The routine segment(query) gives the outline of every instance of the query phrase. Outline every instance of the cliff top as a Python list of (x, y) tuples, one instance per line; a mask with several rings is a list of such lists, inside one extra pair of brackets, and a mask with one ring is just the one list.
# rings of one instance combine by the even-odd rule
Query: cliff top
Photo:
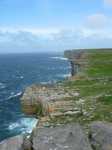
[[(41, 106), (40, 105), (45, 109), (46, 105), (43, 104), (43, 102), (49, 101), (47, 105), (47, 110), (49, 113), (49, 110), (52, 117), (47, 116), (49, 117), (44, 116), (42, 119), (42, 124), (40, 123), (42, 125), (47, 122), (48, 127), (51, 123), (53, 125), (62, 123), (61, 124), (69, 122), (79, 122), (82, 124), (87, 124), (91, 122), (96, 120), (100, 120), (111, 121), (112, 119), (111, 111), (112, 105), (112, 54), (112, 50), (110, 49), (105, 49), (101, 50), (93, 50), (90, 52), (88, 52), (89, 50), (83, 52), (82, 56), (82, 51), (69, 51), (69, 54), (72, 55), (72, 53), (76, 53), (78, 56), (81, 52), (81, 59), (83, 57), (86, 61), (86, 65), (81, 65), (82, 69), (74, 76), (58, 85), (58, 84), (54, 87), (46, 87), (34, 86), (35, 88), (30, 87), (29, 90), (27, 89), (24, 94), (22, 100), (22, 104), (24, 105), (24, 109), (22, 110), (28, 111), (31, 113), (30, 111), (32, 110), (38, 114), (38, 110), (42, 112), (37, 106), (35, 107), (36, 102), (39, 102), (39, 107)], [(69, 109), (64, 109), (67, 107)], [(75, 62), (75, 58), (73, 61)], [(40, 104), (41, 100), (42, 104)], [(69, 106), (70, 103), (70, 107), (68, 107)], [(81, 60), (80, 58), (79, 61)]]

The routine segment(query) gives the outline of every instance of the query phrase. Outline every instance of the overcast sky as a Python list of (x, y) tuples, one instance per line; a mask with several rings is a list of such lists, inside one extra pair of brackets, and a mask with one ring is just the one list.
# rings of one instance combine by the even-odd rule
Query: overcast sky
[(62, 51), (66, 49), (79, 48), (91, 48), (108, 47), (112, 47), (112, 0), (0, 0), (0, 53), (19, 52), (29, 52), (52, 51)]

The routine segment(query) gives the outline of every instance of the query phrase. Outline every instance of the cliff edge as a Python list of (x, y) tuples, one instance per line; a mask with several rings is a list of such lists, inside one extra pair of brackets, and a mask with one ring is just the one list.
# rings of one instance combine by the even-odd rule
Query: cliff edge
[[(69, 59), (71, 66), (71, 75), (72, 75), (69, 79), (54, 85), (33, 85), (27, 88), (26, 89), (21, 99), (22, 108), (23, 112), (29, 115), (33, 115), (39, 119), (38, 124), (32, 132), (31, 136), (27, 138), (27, 137), (17, 139), (19, 146), (17, 146), (17, 150), (23, 149), (26, 150), (50, 150), (48, 149), (57, 150), (75, 150), (90, 150), (94, 149), (103, 150), (112, 150), (112, 123), (108, 123), (112, 121), (111, 109), (112, 107), (112, 49), (93, 49), (89, 50), (76, 50), (66, 51), (64, 55)], [(0, 149), (3, 150), (11, 149), (11, 144), (14, 139), (10, 139), (0, 144)]]

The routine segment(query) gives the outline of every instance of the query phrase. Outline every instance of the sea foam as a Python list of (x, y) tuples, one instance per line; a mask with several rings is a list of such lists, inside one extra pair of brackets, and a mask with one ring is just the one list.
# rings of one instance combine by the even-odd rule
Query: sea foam
[(61, 60), (68, 61), (68, 59), (64, 57), (50, 57), (53, 59)]
[(38, 120), (34, 118), (30, 118), (24, 117), (26, 118), (22, 118), (18, 120), (18, 121), (13, 123), (9, 125), (8, 129), (10, 130), (14, 130), (19, 131), (22, 133), (31, 133), (33, 129), (36, 125), (38, 121)]
[(22, 92), (19, 92), (15, 94), (13, 92), (10, 94), (12, 95), (7, 98), (8, 100), (22, 95)]
[(6, 88), (5, 84), (4, 83), (0, 83), (0, 89), (2, 89)]
[(67, 74), (57, 74), (57, 77), (66, 78), (71, 77), (71, 74), (69, 73)]

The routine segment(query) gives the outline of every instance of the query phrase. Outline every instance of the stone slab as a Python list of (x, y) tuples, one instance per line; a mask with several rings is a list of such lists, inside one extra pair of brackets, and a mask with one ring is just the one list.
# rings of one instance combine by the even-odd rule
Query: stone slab
[(82, 128), (77, 124), (74, 124), (70, 125), (65, 125), (53, 128), (46, 128), (38, 129), (38, 128), (34, 130), (32, 137), (32, 141), (33, 147), (34, 150), (92, 150), (87, 137), (83, 132)]

